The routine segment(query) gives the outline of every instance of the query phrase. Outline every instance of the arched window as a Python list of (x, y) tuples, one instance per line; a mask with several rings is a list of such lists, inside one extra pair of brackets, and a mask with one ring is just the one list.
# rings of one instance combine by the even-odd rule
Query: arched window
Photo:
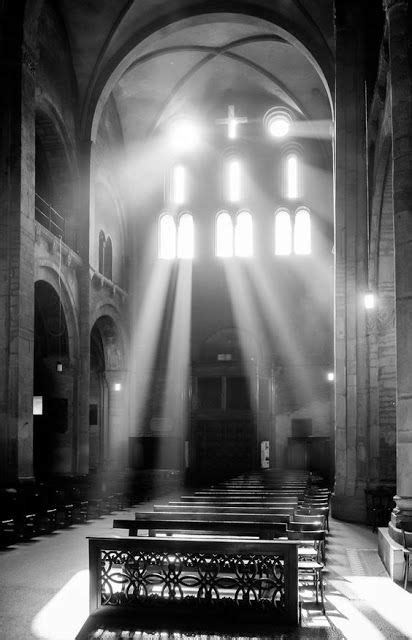
[(285, 210), (279, 210), (275, 215), (275, 255), (290, 255), (292, 248), (292, 230), (290, 216), (289, 212)]
[(231, 157), (226, 162), (226, 188), (227, 200), (230, 202), (239, 202), (242, 196), (241, 183), (241, 164), (239, 159)]
[(104, 274), (104, 259), (105, 239), (105, 235), (102, 229), (99, 234), (99, 247), (98, 260), (99, 264), (98, 269), (99, 273)]
[(296, 199), (300, 197), (301, 193), (301, 157), (296, 153), (288, 153), (285, 158), (284, 165), (284, 175), (285, 193), (285, 197), (289, 199)]
[(237, 215), (235, 227), (235, 256), (249, 257), (253, 255), (253, 223), (251, 214), (245, 211), (242, 211)]
[(104, 276), (110, 280), (112, 280), (112, 241), (109, 235), (106, 239), (104, 247)]
[(297, 209), (295, 216), (294, 231), (294, 253), (300, 255), (307, 255), (311, 253), (311, 224), (310, 213), (307, 208)]
[(159, 233), (158, 256), (163, 259), (172, 259), (176, 257), (176, 226), (173, 217), (169, 214), (164, 214), (160, 217), (159, 226)]
[(221, 212), (216, 219), (216, 240), (215, 251), (217, 257), (229, 257), (233, 256), (233, 225), (231, 217), (227, 212)]
[(192, 259), (194, 256), (194, 227), (192, 214), (185, 213), (180, 216), (178, 227), (177, 242), (177, 258)]
[(183, 165), (179, 164), (173, 167), (171, 179), (171, 198), (173, 203), (177, 205), (182, 204), (187, 201), (187, 180), (186, 169)]

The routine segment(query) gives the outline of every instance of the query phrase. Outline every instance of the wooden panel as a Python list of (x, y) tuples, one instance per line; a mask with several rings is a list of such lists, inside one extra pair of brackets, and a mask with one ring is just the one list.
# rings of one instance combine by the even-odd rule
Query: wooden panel
[(211, 477), (226, 475), (231, 475), (252, 469), (255, 461), (255, 426), (251, 420), (228, 421), (222, 420), (198, 420), (195, 426), (194, 437), (196, 468), (197, 473)]

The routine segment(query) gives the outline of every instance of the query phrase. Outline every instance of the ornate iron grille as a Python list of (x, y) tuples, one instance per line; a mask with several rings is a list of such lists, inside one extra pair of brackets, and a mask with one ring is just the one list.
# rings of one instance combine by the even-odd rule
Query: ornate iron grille
[(100, 605), (134, 605), (186, 603), (198, 606), (211, 606), (215, 609), (237, 607), (269, 612), (284, 613), (285, 607), (285, 564), (282, 555), (234, 555), (219, 553), (157, 552), (100, 549)]

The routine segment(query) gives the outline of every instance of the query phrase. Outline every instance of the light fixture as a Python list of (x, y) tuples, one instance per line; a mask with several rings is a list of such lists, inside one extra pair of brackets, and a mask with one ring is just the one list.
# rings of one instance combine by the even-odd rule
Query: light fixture
[(365, 309), (370, 310), (374, 308), (376, 303), (375, 299), (375, 295), (373, 292), (369, 292), (365, 294), (364, 299), (364, 303)]
[(56, 366), (56, 371), (60, 373), (63, 372), (63, 363), (59, 361), (57, 361)]
[(327, 379), (329, 382), (333, 382), (335, 378), (334, 372), (331, 371), (327, 373)]
[(117, 392), (121, 390), (121, 387), (122, 389), (121, 383), (115, 383), (114, 386), (114, 391), (118, 391)]
[(41, 396), (33, 396), (33, 415), (43, 415), (43, 397)]
[(200, 134), (198, 126), (192, 121), (188, 119), (180, 119), (182, 120), (177, 120), (171, 124), (169, 131), (169, 138), (173, 147), (179, 150), (192, 150), (197, 147), (200, 141)]

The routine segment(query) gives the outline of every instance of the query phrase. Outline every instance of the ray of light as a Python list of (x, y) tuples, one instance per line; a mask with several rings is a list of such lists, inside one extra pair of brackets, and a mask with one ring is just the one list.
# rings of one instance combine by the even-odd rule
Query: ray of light
[(141, 428), (145, 414), (149, 388), (157, 351), (159, 339), (166, 302), (172, 267), (172, 261), (156, 260), (151, 274), (148, 280), (142, 300), (136, 303), (136, 314), (137, 320), (132, 339), (132, 345), (130, 353), (129, 372), (129, 387), (131, 414), (132, 435), (138, 434)]
[(31, 630), (35, 638), (42, 640), (73, 640), (77, 635), (88, 616), (89, 612), (88, 601), (89, 603), (89, 574), (88, 570), (82, 570), (75, 574), (60, 590), (37, 614), (34, 618), (31, 625)]
[(325, 140), (333, 140), (333, 121), (326, 119), (324, 120), (310, 120), (294, 121), (291, 127), (291, 136), (298, 138), (313, 138)]
[[(176, 289), (173, 310), (173, 315), (167, 361), (167, 367), (162, 412), (161, 423), (168, 431), (171, 427), (173, 433), (184, 440), (186, 436), (188, 405), (189, 398), (187, 392), (188, 386), (190, 355), (191, 331), (192, 272), (192, 260), (179, 260), (178, 267)], [(162, 467), (162, 458), (166, 452), (159, 451), (159, 466)]]
[(258, 366), (261, 354), (256, 352), (256, 346), (259, 345), (259, 337), (262, 336), (262, 329), (258, 315), (254, 306), (252, 297), (245, 274), (246, 265), (237, 260), (224, 261), (225, 275), (226, 279), (235, 321), (237, 326), (243, 358), (243, 363), (245, 367), (250, 388), (250, 393), (251, 405), (256, 414), (258, 397)]

